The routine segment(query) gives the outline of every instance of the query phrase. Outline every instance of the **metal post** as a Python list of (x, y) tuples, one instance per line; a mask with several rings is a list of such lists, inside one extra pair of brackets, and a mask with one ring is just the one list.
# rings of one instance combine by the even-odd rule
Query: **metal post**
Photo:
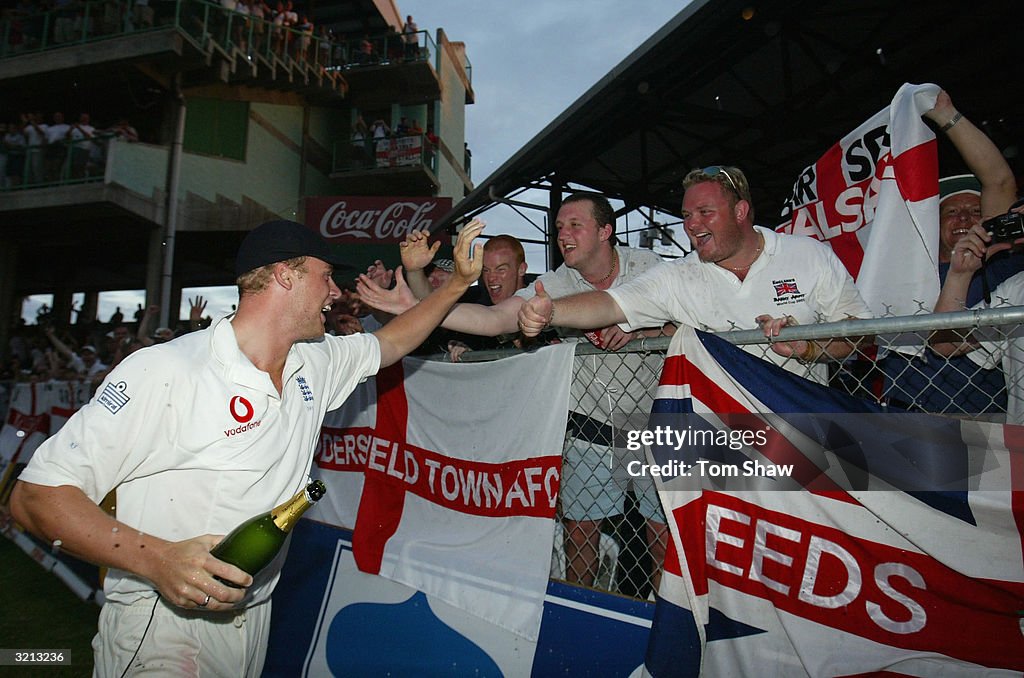
[[(176, 125), (174, 138), (172, 142), (168, 167), (165, 214), (163, 263), (161, 281), (160, 326), (172, 327), (170, 303), (172, 296), (173, 274), (176, 231), (176, 223), (178, 215), (178, 193), (186, 114), (186, 103), (180, 87), (181, 74), (175, 76), (174, 89), (176, 108)], [(176, 308), (173, 318), (175, 326), (178, 317)]]

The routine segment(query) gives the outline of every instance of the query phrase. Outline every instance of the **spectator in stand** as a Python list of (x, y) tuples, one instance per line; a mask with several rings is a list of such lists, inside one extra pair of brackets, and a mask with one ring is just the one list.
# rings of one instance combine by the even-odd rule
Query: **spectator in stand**
[(139, 311), (136, 312), (137, 329), (136, 334), (137, 340), (144, 346), (149, 346), (155, 343), (155, 330), (150, 330), (155, 326), (159, 314), (160, 306), (156, 304), (150, 304), (139, 316)]
[[(497, 235), (485, 242), (483, 267), (480, 283), (468, 291), (462, 301), (492, 306), (500, 303), (513, 296), (517, 291), (526, 287), (536, 276), (528, 280), (524, 248), (518, 239), (510, 235)], [(522, 342), (517, 333), (505, 333), (490, 338), (464, 334), (448, 342), (448, 350), (451, 362), (459, 362), (466, 351), (473, 350), (507, 349), (515, 347), (522, 348)], [(553, 331), (539, 338), (542, 344), (557, 340), (557, 334)]]
[(201, 296), (197, 295), (194, 299), (189, 299), (190, 308), (189, 313), (189, 331), (196, 331), (205, 327), (203, 316), (208, 302)]
[(60, 355), (64, 357), (68, 367), (78, 375), (86, 378), (95, 383), (99, 383), (105, 375), (108, 367), (99, 360), (96, 348), (91, 345), (84, 345), (77, 353), (66, 343), (57, 337), (54, 327), (48, 324), (44, 330), (46, 337)]
[[(1016, 198), (1016, 181), (1011, 169), (1000, 151), (986, 134), (955, 108), (948, 94), (941, 90), (933, 108), (924, 115), (946, 135), (973, 174), (946, 177), (940, 181), (939, 230), (939, 278), (944, 283), (951, 265), (951, 254), (958, 241), (984, 219), (1005, 213)], [(1004, 377), (1000, 369), (984, 369), (964, 355), (941, 357), (926, 349), (917, 349), (908, 355), (894, 351), (878, 361), (886, 377), (884, 392), (890, 402), (904, 407), (938, 413), (967, 414), (1002, 412), (1006, 410), (1006, 389)], [(992, 289), (1024, 269), (1024, 254), (999, 248), (984, 266), (974, 270), (965, 298), (965, 304), (971, 308), (983, 300), (985, 284)]]
[(413, 119), (408, 129), (407, 134), (415, 136), (419, 136), (423, 134), (424, 130), (420, 126), (417, 119)]
[(26, 155), (26, 139), (23, 129), (23, 125), (12, 123), (7, 126), (6, 132), (2, 138), (2, 144), (7, 158), (5, 174), (0, 177), (0, 182), (5, 189), (22, 184), (24, 176)]
[(251, 14), (250, 5), (251, 0), (237, 0), (234, 11), (234, 15), (231, 16), (232, 32), (232, 40), (234, 45), (244, 54), (248, 57), (252, 57), (249, 48), (249, 36), (251, 28), (251, 22), (250, 18)]
[(93, 175), (98, 167), (93, 160), (96, 156), (96, 145), (92, 140), (95, 136), (96, 130), (90, 123), (90, 117), (89, 113), (84, 112), (79, 115), (78, 121), (70, 126), (68, 137), (71, 143), (70, 156), (71, 178), (81, 178)]
[(300, 61), (310, 60), (312, 56), (310, 52), (314, 30), (314, 24), (307, 14), (302, 14), (300, 19), (294, 28), (298, 33), (296, 53), (296, 58)]
[(253, 0), (249, 5), (249, 11), (252, 21), (252, 43), (250, 52), (253, 54), (259, 54), (263, 47), (267, 24), (267, 17), (270, 16), (270, 9), (263, 0)]
[(115, 312), (111, 316), (108, 322), (112, 325), (118, 325), (123, 322), (124, 318), (123, 314), (119, 306), (115, 306)]
[(336, 65), (333, 60), (334, 56), (335, 42), (333, 32), (325, 25), (320, 24), (319, 33), (316, 47), (317, 53), (317, 62), (322, 69), (327, 69)]
[(400, 119), (395, 131), (395, 136), (406, 136), (409, 132), (409, 125), (406, 117), (402, 116)]
[(46, 128), (46, 165), (45, 176), (47, 181), (55, 181), (67, 177), (64, 170), (68, 155), (68, 140), (71, 128), (64, 120), (63, 112), (54, 112), (52, 117), (53, 123)]
[[(40, 12), (41, 7), (31, 0), (19, 0), (14, 10), (14, 15), (16, 22), (12, 25), (12, 29), (21, 26), (20, 36), (22, 40), (20, 44), (21, 49), (32, 49), (39, 46), (43, 30), (43, 23), (46, 16)], [(13, 37), (18, 38), (19, 34), (15, 29)]]
[(26, 140), (25, 173), (25, 184), (37, 184), (45, 182), (44, 156), (46, 147), (48, 126), (42, 122), (42, 115), (38, 111), (21, 115), (24, 123), (23, 132)]
[(103, 35), (109, 35), (117, 33), (122, 30), (124, 23), (124, 8), (119, 0), (104, 0), (102, 7), (102, 18), (100, 24), (100, 33)]
[(352, 127), (352, 131), (350, 137), (350, 145), (352, 150), (353, 160), (356, 167), (365, 167), (370, 165), (370, 154), (368, 150), (371, 134), (362, 116), (358, 115)]
[[(930, 338), (930, 347), (942, 356), (961, 356), (965, 355), (981, 367), (992, 369), (1001, 368), (1005, 376), (1007, 392), (1006, 423), (1024, 426), (1024, 340), (1009, 328), (1006, 337), (1000, 340), (980, 340), (964, 330), (951, 330), (934, 333)], [(950, 266), (935, 308), (935, 313), (964, 311), (972, 279), (983, 266), (986, 260), (1001, 252), (1024, 245), (1024, 237), (1011, 242), (995, 242), (981, 224), (973, 224), (965, 235), (951, 249)], [(991, 295), (991, 304), (985, 299), (971, 306), (971, 310), (988, 307), (1024, 306), (1024, 272), (1019, 272), (998, 285)], [(1012, 205), (1011, 212), (1024, 215), (1024, 200)]]
[(404, 45), (404, 58), (407, 60), (414, 60), (418, 58), (419, 54), (419, 41), (418, 28), (413, 19), (412, 15), (408, 15), (405, 23), (402, 29), (402, 38)]
[(129, 122), (126, 118), (119, 118), (115, 124), (106, 131), (113, 134), (115, 138), (130, 142), (135, 142), (139, 141), (139, 136), (137, 131)]
[(294, 52), (297, 45), (297, 37), (294, 31), (299, 22), (299, 18), (298, 14), (295, 10), (292, 0), (286, 0), (284, 10), (284, 17), (283, 22), (285, 46), (284, 53), (295, 58)]
[(69, 42), (75, 39), (75, 35), (74, 26), (76, 14), (76, 4), (75, 0), (53, 0), (52, 6), (54, 14), (53, 35), (53, 39), (55, 43), (60, 43)]
[(118, 324), (113, 326), (111, 330), (104, 335), (105, 345), (101, 347), (102, 352), (101, 357), (104, 362), (111, 366), (116, 365), (124, 356), (133, 339), (130, 329), (125, 324)]
[(134, 0), (133, 13), (134, 26), (135, 30), (152, 28), (154, 25), (154, 9), (150, 5), (151, 0)]
[(375, 48), (368, 35), (363, 35), (354, 59), (354, 63), (358, 65), (366, 65), (376, 63), (378, 59)]
[(391, 129), (385, 121), (381, 118), (378, 118), (371, 124), (370, 129), (373, 145), (374, 154), (376, 157), (377, 147), (381, 141), (391, 136)]
[(286, 17), (283, 2), (279, 0), (276, 4), (273, 12), (268, 15), (271, 25), (271, 46), (273, 51), (279, 58), (283, 56), (283, 52), (285, 37), (284, 23)]
[(454, 262), (450, 259), (445, 259), (441, 258), (434, 261), (423, 269), (425, 275), (432, 290), (435, 290), (445, 284), (454, 271)]

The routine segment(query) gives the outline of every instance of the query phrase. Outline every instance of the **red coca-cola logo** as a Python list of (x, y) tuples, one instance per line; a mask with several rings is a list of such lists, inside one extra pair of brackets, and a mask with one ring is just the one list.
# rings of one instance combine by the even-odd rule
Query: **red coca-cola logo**
[(428, 230), (434, 221), (426, 216), (435, 209), (436, 203), (395, 202), (380, 210), (364, 210), (350, 209), (344, 200), (333, 205), (324, 215), (320, 222), (321, 233), (326, 237), (351, 237), (365, 239), (388, 240), (400, 240), (413, 230)]
[(387, 199), (363, 197), (318, 198), (309, 202), (307, 213), (307, 223), (316, 225), (321, 235), (331, 241), (398, 242), (413, 230), (429, 230), (438, 218), (450, 209), (451, 200), (447, 198), (393, 198)]

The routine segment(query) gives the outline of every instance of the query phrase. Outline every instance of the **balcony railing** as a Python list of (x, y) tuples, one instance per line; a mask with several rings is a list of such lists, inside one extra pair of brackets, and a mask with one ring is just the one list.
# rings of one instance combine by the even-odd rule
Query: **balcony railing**
[(15, 190), (103, 181), (110, 140), (120, 137), (114, 133), (99, 133), (89, 138), (62, 141), (55, 143), (31, 146), (5, 144), (0, 154), (3, 161), (3, 169), (0, 173), (0, 190)]
[[(149, 5), (141, 6), (127, 0), (88, 0), (50, 11), (29, 13), (7, 8), (0, 17), (0, 59), (120, 37), (140, 32), (174, 27), (188, 36), (198, 47), (207, 51), (214, 46), (225, 52), (238, 50), (251, 60), (258, 57), (269, 63), (276, 61), (310, 66), (326, 72), (367, 66), (429, 61), (433, 55), (435, 69), (439, 70), (437, 45), (426, 30), (408, 34), (375, 35), (356, 39), (340, 40), (323, 33), (315, 36), (312, 23), (307, 28), (282, 26), (272, 21), (225, 9), (218, 3), (201, 0), (153, 0)], [(471, 78), (471, 66), (467, 60), (465, 66), (467, 78)]]
[(332, 173), (418, 166), (425, 167), (436, 175), (437, 171), (437, 147), (430, 140), (426, 134), (414, 134), (389, 137), (376, 140), (366, 137), (345, 142), (340, 141), (333, 144)]
[(285, 27), (266, 20), (224, 9), (219, 4), (196, 0), (157, 1), (146, 7), (118, 0), (91, 0), (74, 3), (67, 8), (34, 13), (23, 13), (13, 9), (5, 11), (0, 22), (0, 59), (121, 37), (139, 32), (173, 27), (186, 35), (201, 49), (208, 50), (214, 46), (225, 52), (240, 50), (249, 58), (262, 57), (269, 62), (274, 60), (297, 63), (327, 70), (343, 65), (334, 61), (338, 53), (336, 41), (313, 34), (313, 24), (306, 29)]

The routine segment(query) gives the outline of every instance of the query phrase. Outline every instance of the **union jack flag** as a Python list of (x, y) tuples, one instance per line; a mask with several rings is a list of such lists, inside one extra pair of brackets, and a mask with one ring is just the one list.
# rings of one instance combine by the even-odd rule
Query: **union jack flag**
[(790, 294), (800, 294), (799, 290), (795, 282), (785, 281), (787, 282), (774, 283), (775, 295), (780, 296)]
[[(958, 420), (930, 415), (918, 415), (943, 448), (937, 456), (916, 435), (891, 437), (886, 453), (869, 457), (885, 426), (866, 426), (833, 450), (815, 449), (798, 430), (771, 428), (768, 444), (745, 448), (743, 455), (765, 463), (793, 462), (798, 484), (818, 489), (725, 491), (706, 478), (658, 478), (658, 488), (672, 534), (645, 664), (647, 673), (655, 677), (710, 675), (837, 676), (870, 675), (957, 676), (972, 672), (1024, 672), (1021, 631), (1024, 602), (1024, 501), (1021, 427)], [(896, 416), (875, 405), (800, 378), (715, 337), (686, 328), (676, 334), (667, 358), (652, 417), (672, 413), (698, 413), (710, 420), (730, 419), (729, 413), (779, 420), (775, 413), (855, 413), (885, 422)], [(844, 465), (864, 453), (873, 472), (894, 471), (908, 458), (915, 469), (931, 461), (965, 468), (981, 455), (984, 460), (969, 484), (950, 491), (852, 490), (843, 479)]]

